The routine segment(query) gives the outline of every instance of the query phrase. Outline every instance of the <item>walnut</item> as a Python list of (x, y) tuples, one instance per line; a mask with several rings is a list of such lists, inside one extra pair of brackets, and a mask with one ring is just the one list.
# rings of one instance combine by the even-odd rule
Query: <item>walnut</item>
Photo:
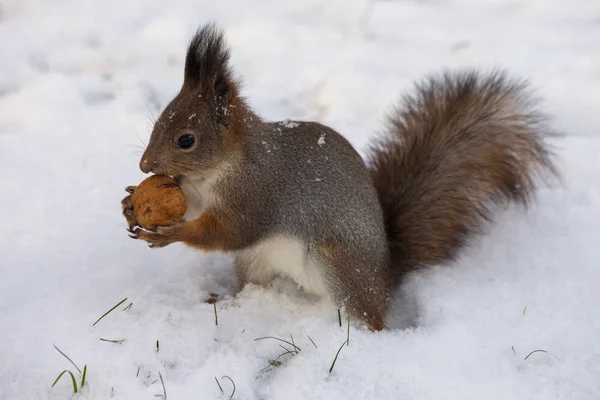
[(133, 207), (133, 212), (138, 224), (143, 228), (150, 230), (154, 230), (157, 226), (166, 226), (176, 224), (182, 220), (186, 210), (186, 203), (184, 195), (177, 183), (173, 178), (163, 175), (153, 175), (141, 182), (134, 191), (131, 198)]

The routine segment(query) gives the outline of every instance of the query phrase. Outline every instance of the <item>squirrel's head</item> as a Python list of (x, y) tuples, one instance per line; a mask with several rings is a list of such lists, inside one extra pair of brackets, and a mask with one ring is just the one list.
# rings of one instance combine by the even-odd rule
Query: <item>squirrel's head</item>
[(222, 32), (210, 23), (199, 29), (191, 41), (187, 53), (185, 65), (184, 83), (179, 93), (164, 110), (154, 126), (149, 143), (140, 161), (140, 169), (145, 173), (150, 173), (191, 177), (216, 169), (236, 153), (243, 140), (246, 108), (239, 96), (238, 84), (233, 78), (229, 65), (229, 51), (225, 43)]

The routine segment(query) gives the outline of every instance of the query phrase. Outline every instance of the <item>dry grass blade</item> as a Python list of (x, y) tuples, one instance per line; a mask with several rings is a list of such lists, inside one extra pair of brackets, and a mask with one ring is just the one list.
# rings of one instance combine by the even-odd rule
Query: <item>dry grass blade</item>
[(334, 367), (340, 352), (341, 352), (342, 348), (347, 344), (347, 341), (344, 341), (338, 350), (336, 354), (332, 364), (329, 370), (329, 373), (330, 375)]
[(222, 394), (224, 394), (224, 392), (216, 376), (214, 376), (214, 378)]
[(63, 352), (54, 344), (53, 343), (54, 348), (64, 357), (76, 368), (79, 373), (81, 373), (81, 371), (77, 365)]
[(548, 354), (548, 352), (544, 350), (538, 349), (540, 350), (535, 350), (528, 354), (524, 359), (525, 360), (526, 360), (533, 354), (538, 352), (542, 352)]
[(167, 399), (167, 395), (165, 386), (163, 378), (161, 373), (159, 371), (159, 377), (162, 385), (163, 391), (163, 400), (165, 400)]
[[(296, 346), (292, 335), (290, 335), (292, 344), (296, 349)], [(295, 353), (298, 354), (298, 350), (296, 350)]]
[(297, 346), (294, 344), (290, 342), (276, 337), (268, 336), (266, 337), (262, 337), (254, 339), (254, 341), (257, 341), (267, 339), (271, 339), (280, 341), (290, 345), (294, 347), (297, 351), (301, 351), (301, 349)]
[(222, 379), (226, 378), (229, 379), (233, 386), (233, 391), (230, 397), (230, 400), (233, 399), (234, 393), (235, 395), (236, 387), (234, 381), (228, 376), (224, 376), (220, 379)]

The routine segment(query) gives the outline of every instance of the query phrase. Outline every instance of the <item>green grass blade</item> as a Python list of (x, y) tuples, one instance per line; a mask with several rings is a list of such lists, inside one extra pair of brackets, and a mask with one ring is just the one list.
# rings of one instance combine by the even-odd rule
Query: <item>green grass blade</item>
[(100, 341), (108, 342), (117, 344), (121, 344), (127, 340), (125, 339), (111, 339), (99, 338)]
[(63, 370), (58, 376), (55, 380), (51, 386), (52, 389), (60, 379), (67, 371), (68, 370)]
[(87, 369), (87, 365), (84, 365), (83, 373), (80, 388), (83, 388), (85, 384), (86, 380)]
[(341, 328), (342, 324), (341, 319), (341, 314), (340, 309), (337, 310), (338, 314), (338, 319), (339, 325)]
[(348, 314), (348, 321), (347, 334), (347, 338), (346, 345), (349, 346), (350, 336), (350, 314)]
[(109, 310), (105, 313), (99, 318), (94, 322), (92, 326), (94, 326), (107, 315), (115, 309), (125, 302), (128, 298), (125, 298), (122, 300)]
[(213, 303), (215, 319), (215, 325), (218, 326), (218, 317), (216, 305), (216, 303), (217, 302)]
[(78, 393), (77, 383), (74, 374), (72, 372), (68, 371), (71, 377), (74, 391), (74, 393)]
[(65, 370), (61, 372), (53, 383), (51, 387), (53, 388), (64, 374), (67, 373), (69, 373), (71, 377), (74, 393), (78, 393), (77, 383), (76, 382), (74, 374), (70, 371), (69, 370)]

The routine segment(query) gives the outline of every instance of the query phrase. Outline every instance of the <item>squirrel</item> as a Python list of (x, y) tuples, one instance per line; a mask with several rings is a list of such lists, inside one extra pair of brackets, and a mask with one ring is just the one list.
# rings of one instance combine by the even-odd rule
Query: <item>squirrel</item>
[(515, 203), (526, 205), (533, 199), (539, 176), (557, 172), (547, 140), (552, 133), (543, 114), (537, 110), (525, 81), (510, 78), (506, 72), (497, 69), (484, 73), (472, 69), (436, 74), (417, 84), (412, 94), (406, 95), (389, 116), (386, 129), (375, 139), (365, 160), (337, 131), (316, 122), (293, 121), (267, 122), (254, 112), (240, 93), (240, 84), (230, 67), (230, 52), (221, 29), (212, 23), (199, 27), (187, 49), (182, 87), (157, 120), (139, 166), (142, 172), (174, 176), (184, 193), (188, 206), (183, 222), (149, 231), (137, 227), (129, 195), (121, 203), (131, 237), (145, 241), (153, 248), (179, 242), (204, 251), (225, 252), (234, 255), (234, 266), (240, 290), (246, 283), (265, 285), (278, 276), (288, 276), (308, 292), (327, 297), (375, 332), (385, 328), (392, 292), (406, 274), (426, 266), (452, 261), (493, 218), (493, 206)]

